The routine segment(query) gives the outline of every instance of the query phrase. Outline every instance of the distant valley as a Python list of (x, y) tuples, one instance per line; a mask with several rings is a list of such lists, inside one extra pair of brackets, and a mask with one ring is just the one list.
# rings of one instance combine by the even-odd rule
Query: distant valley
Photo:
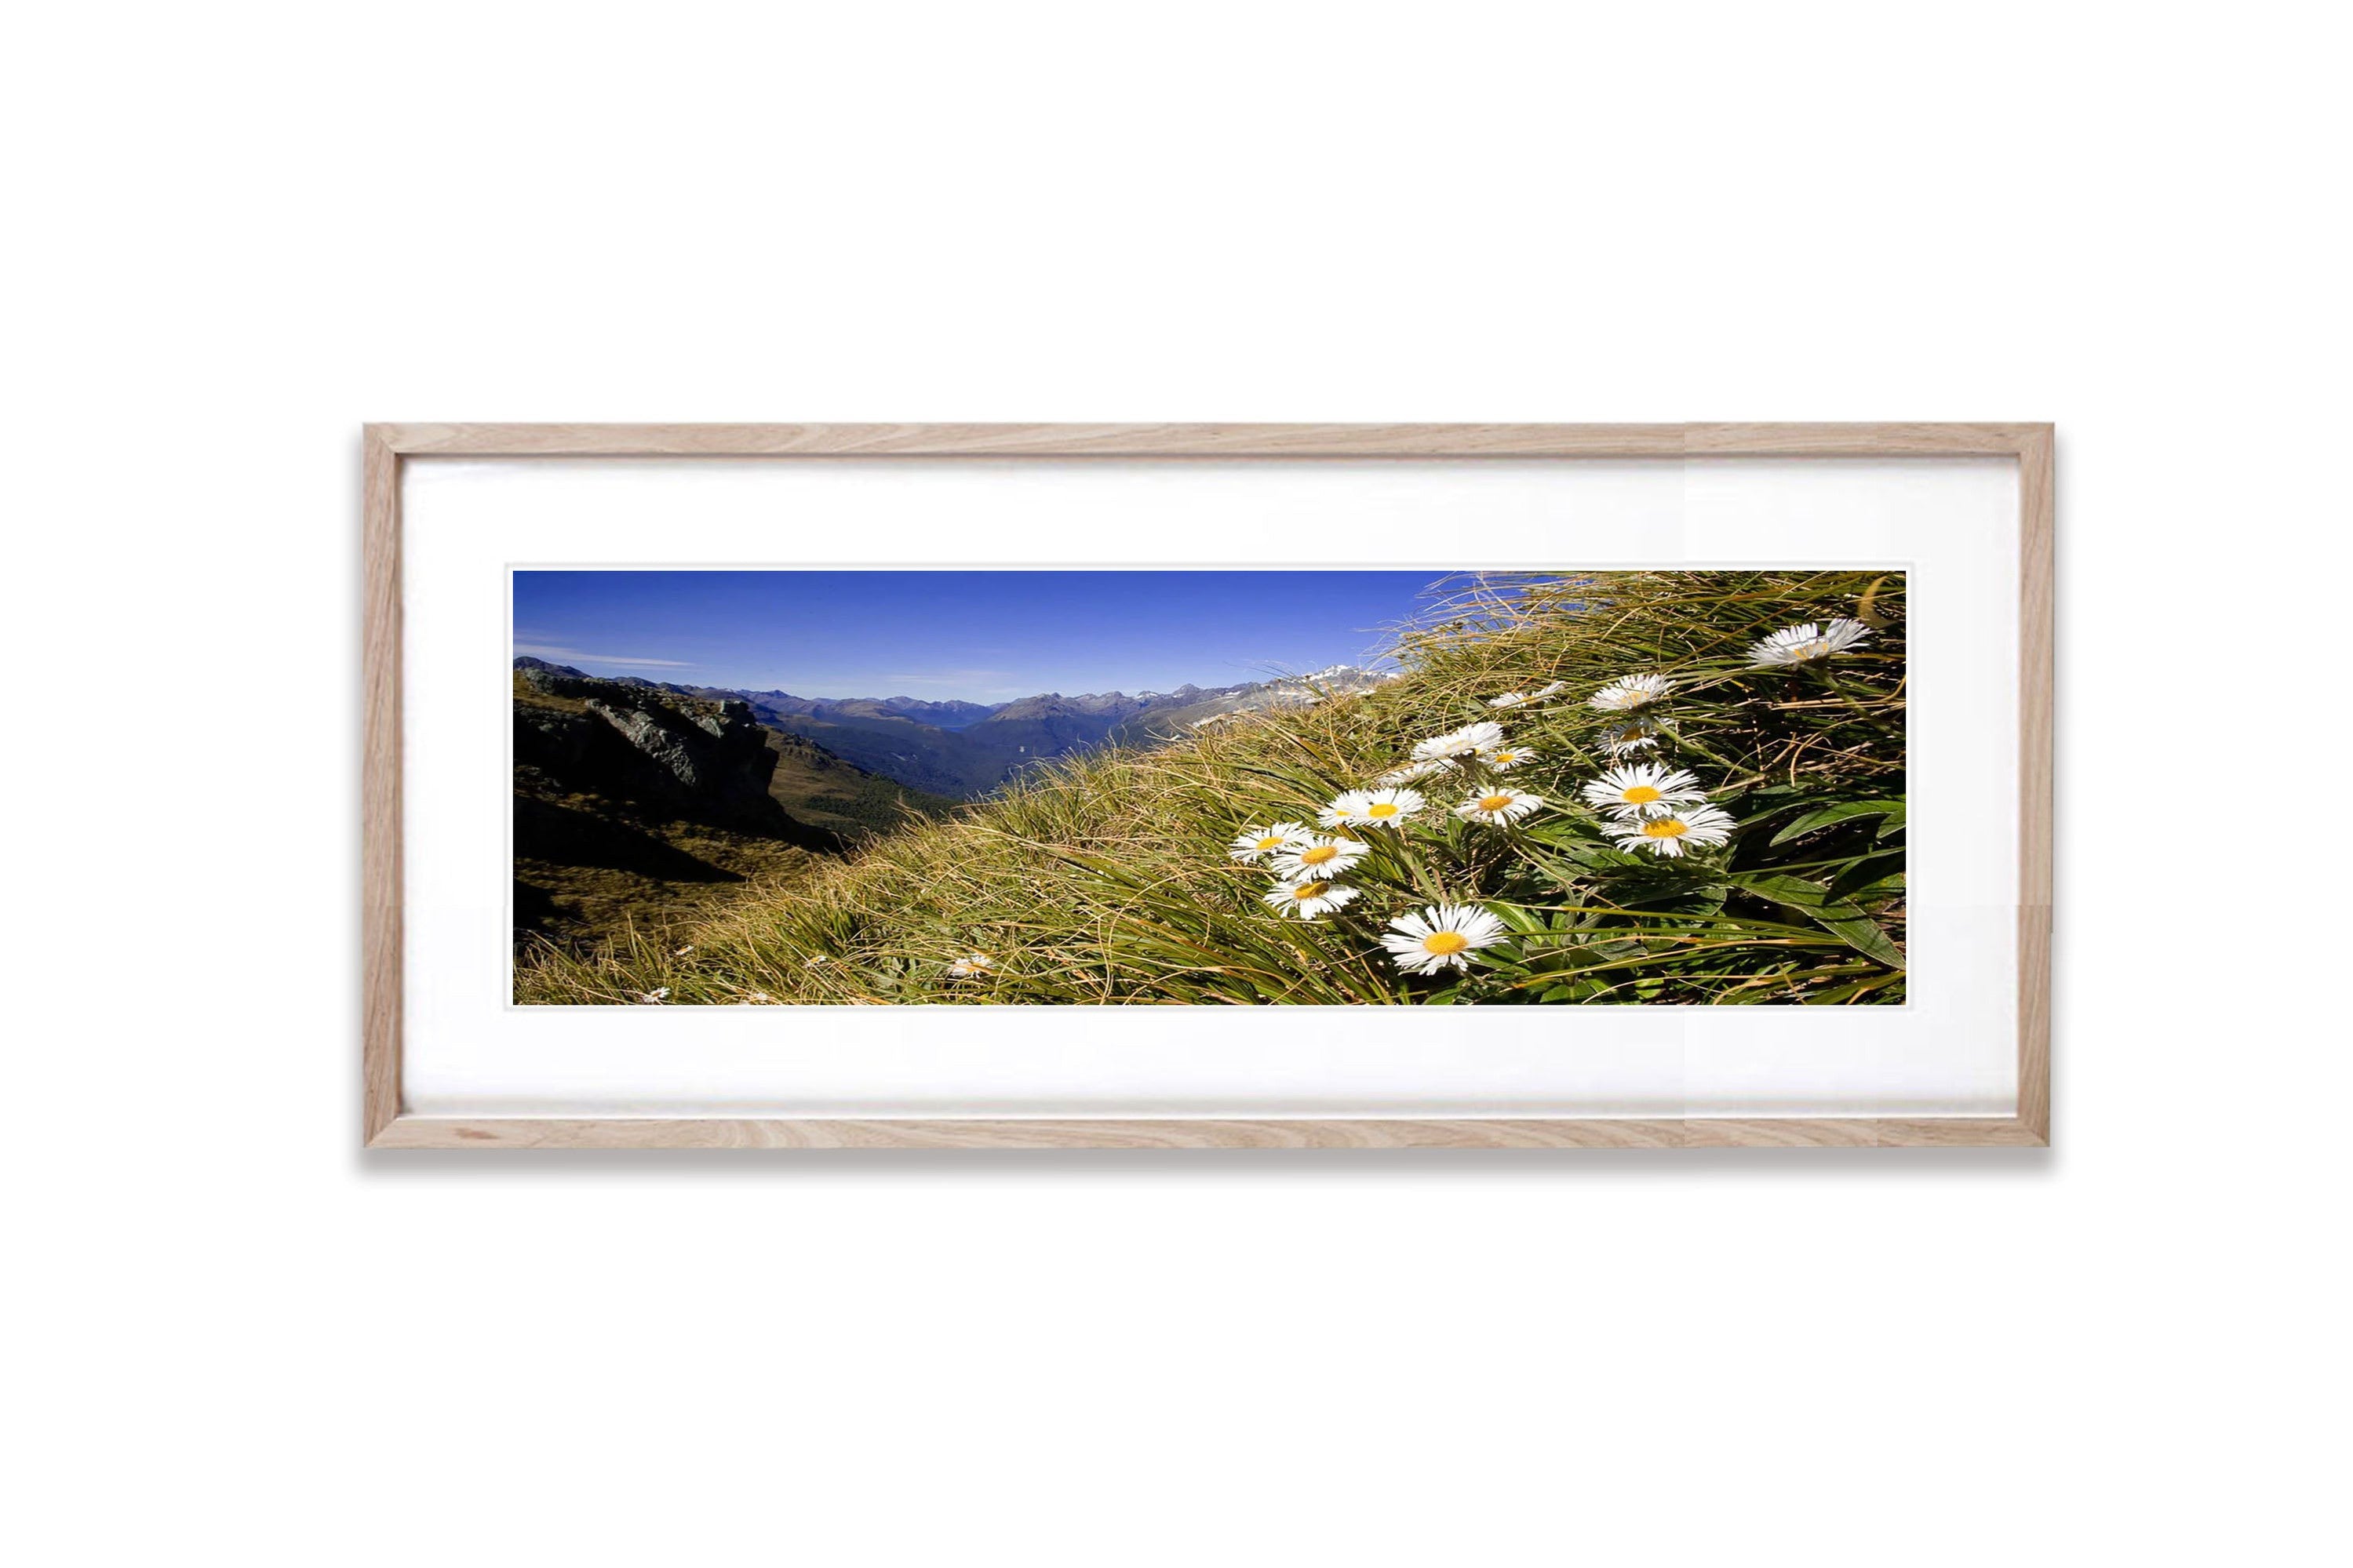
[(747, 882), (792, 879), (907, 822), (949, 814), (1043, 762), (1104, 745), (1150, 746), (1224, 714), (1305, 704), (1329, 694), (1366, 690), (1386, 677), (1350, 667), (1209, 689), (1188, 684), (1166, 692), (1046, 693), (997, 704), (887, 698), (824, 699), (595, 676), (533, 657), (513, 659), (515, 922), (518, 940), (608, 941), (626, 929), (652, 934)]

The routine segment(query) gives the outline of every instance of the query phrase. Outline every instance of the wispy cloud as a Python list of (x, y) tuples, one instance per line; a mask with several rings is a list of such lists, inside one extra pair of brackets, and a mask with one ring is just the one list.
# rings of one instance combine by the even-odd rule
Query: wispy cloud
[(585, 652), (554, 645), (519, 641), (514, 646), (515, 653), (568, 663), (598, 663), (627, 668), (688, 669), (701, 668), (691, 662)]

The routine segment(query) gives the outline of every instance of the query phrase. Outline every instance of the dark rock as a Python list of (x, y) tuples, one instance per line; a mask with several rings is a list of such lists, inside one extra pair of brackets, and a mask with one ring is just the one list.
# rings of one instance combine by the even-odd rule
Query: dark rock
[(514, 706), (514, 761), (571, 789), (652, 807), (681, 819), (709, 822), (797, 842), (829, 844), (832, 836), (795, 820), (767, 793), (777, 758), (748, 703), (738, 698), (712, 700), (668, 692), (647, 683), (606, 679), (533, 668), (519, 671), (519, 684), (554, 702), (518, 700)]

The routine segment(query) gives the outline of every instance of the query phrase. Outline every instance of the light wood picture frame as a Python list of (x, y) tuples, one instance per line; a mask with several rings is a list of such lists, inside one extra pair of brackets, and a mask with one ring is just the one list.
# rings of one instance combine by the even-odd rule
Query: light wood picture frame
[[(1671, 1148), (1757, 1146), (2048, 1146), (2051, 1137), (2051, 1055), (2053, 710), (2053, 426), (2037, 423), (1912, 424), (1382, 425), (674, 425), (369, 424), (363, 432), (364, 638), (364, 855), (363, 1139), (370, 1149), (533, 1148)], [(2018, 463), (2020, 576), (2016, 1105), (2009, 1115), (1953, 1117), (1171, 1120), (906, 1119), (470, 1119), (409, 1115), (403, 1107), (402, 465), (411, 458), (432, 457), (763, 458), (791, 461), (842, 458), (1670, 459), (1701, 457), (1902, 458), (1998, 457)]]

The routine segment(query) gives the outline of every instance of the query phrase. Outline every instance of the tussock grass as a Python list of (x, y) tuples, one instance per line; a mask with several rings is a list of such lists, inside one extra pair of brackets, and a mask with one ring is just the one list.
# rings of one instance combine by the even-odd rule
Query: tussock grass
[[(686, 935), (628, 940), (596, 956), (546, 950), (518, 963), (517, 1000), (531, 1004), (631, 1004), (663, 987), (670, 1004), (1016, 1004), (1894, 1003), (1903, 999), (1904, 581), (1899, 574), (1704, 572), (1496, 577), (1458, 583), (1398, 642), (1408, 675), (1372, 692), (1235, 720), (1149, 752), (1103, 750), (1054, 765), (952, 820), (911, 826), (782, 890), (746, 893)], [(1356, 829), (1373, 851), (1345, 877), (1358, 900), (1314, 923), (1280, 917), (1261, 902), (1271, 874), (1229, 859), (1227, 846), (1243, 827), (1314, 816), (1331, 797), (1403, 763), (1415, 741), (1485, 719), (1540, 755), (1502, 777), (1548, 805), (1512, 829), (1461, 822), (1448, 809), (1493, 776), (1479, 767), (1415, 784), (1430, 802), (1404, 830)], [(1620, 761), (1687, 767), (1738, 825), (1729, 843), (1674, 859), (1621, 850), (1577, 790)], [(1440, 901), (1480, 904), (1504, 919), (1511, 932), (1460, 974), (1402, 975), (1377, 940), (1388, 920)], [(1588, 707), (1589, 694), (1621, 675), (1670, 675), (1660, 742), (1613, 760), (1604, 740), (1624, 719)], [(1798, 666), (1750, 668), (1748, 646), (1781, 626), (1837, 616), (1862, 619), (1872, 640), (1836, 657)], [(1497, 711), (1488, 699), (1558, 681), (1567, 689), (1540, 705)], [(976, 951), (993, 961), (979, 977), (950, 977), (954, 961)]]

